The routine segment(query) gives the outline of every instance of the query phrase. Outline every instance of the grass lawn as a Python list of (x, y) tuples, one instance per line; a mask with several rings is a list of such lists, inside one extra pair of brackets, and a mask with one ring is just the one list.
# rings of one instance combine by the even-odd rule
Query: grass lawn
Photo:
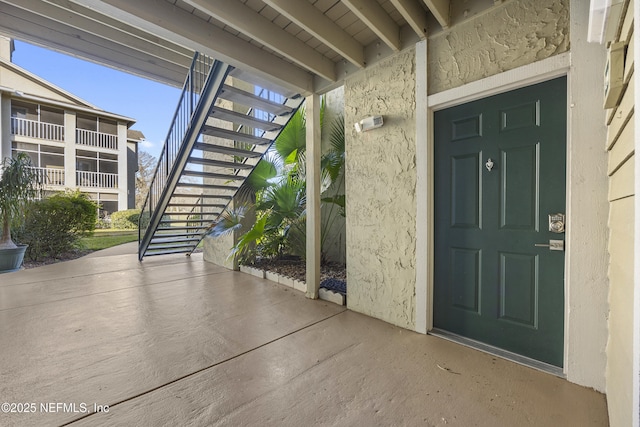
[(95, 231), (93, 236), (81, 238), (80, 243), (82, 248), (94, 251), (108, 248), (114, 246), (135, 241), (138, 239), (138, 230), (127, 230), (105, 229), (100, 229)]

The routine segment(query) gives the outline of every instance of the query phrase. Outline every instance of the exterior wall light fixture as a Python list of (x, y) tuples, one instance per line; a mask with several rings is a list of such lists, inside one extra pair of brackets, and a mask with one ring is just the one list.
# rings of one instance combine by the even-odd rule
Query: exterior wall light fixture
[(354, 124), (355, 128), (358, 133), (367, 131), (378, 128), (383, 126), (383, 116), (370, 116), (359, 121)]

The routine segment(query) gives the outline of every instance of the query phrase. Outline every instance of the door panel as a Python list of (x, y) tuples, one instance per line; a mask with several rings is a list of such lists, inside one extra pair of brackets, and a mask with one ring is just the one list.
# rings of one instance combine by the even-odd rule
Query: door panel
[(452, 156), (451, 161), (451, 226), (457, 228), (479, 228), (480, 226), (482, 177), (480, 163), (480, 157), (478, 153), (472, 153), (459, 156)]
[(550, 238), (564, 240), (564, 235), (548, 232), (548, 214), (565, 211), (566, 115), (566, 77), (476, 101), (435, 113), (435, 245), (434, 326), (466, 337), (557, 366), (562, 366), (564, 319), (564, 253), (535, 245), (548, 243)]
[(500, 214), (501, 224), (501, 229), (538, 231), (539, 207), (538, 199), (539, 189), (539, 152), (538, 154), (539, 144), (529, 146), (508, 148), (501, 151), (501, 176), (500, 189), (501, 193)]

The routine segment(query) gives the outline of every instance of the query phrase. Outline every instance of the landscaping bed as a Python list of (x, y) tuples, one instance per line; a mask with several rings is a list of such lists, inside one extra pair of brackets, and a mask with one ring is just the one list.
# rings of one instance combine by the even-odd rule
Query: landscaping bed
[[(304, 261), (297, 259), (263, 259), (253, 263), (248, 267), (264, 272), (265, 278), (302, 290), (306, 290), (306, 266)], [(346, 265), (338, 263), (326, 263), (321, 266), (321, 276), (320, 280), (321, 296), (322, 299), (329, 299), (342, 305), (346, 304)], [(332, 298), (330, 294), (340, 294), (335, 296), (340, 298)], [(280, 278), (286, 278), (284, 281)]]

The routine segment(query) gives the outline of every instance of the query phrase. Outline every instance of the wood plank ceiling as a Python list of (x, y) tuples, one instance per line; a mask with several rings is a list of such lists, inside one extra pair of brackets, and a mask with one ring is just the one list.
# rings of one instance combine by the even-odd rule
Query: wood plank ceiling
[(228, 62), (232, 65), (258, 73), (267, 81), (305, 93), (325, 91), (340, 84), (344, 77), (425, 38), (429, 31), (449, 26), (450, 0), (124, 0), (0, 0), (0, 33), (68, 53), (171, 84), (180, 85), (193, 52), (197, 50)]

